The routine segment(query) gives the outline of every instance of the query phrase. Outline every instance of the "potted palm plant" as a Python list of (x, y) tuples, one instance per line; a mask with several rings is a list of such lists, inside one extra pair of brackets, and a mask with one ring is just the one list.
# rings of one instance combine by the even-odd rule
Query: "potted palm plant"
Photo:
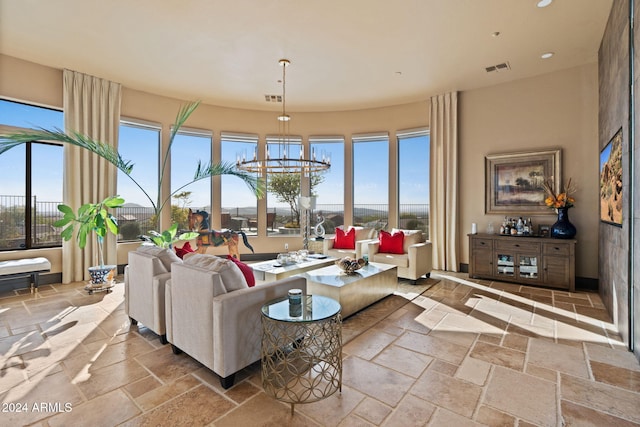
[(120, 207), (124, 204), (124, 199), (118, 196), (111, 196), (98, 203), (92, 204), (92, 203), (81, 205), (76, 214), (70, 206), (63, 204), (58, 205), (58, 210), (63, 213), (63, 218), (55, 222), (54, 226), (63, 228), (61, 236), (66, 242), (73, 237), (74, 229), (78, 226), (76, 237), (79, 248), (84, 249), (87, 243), (87, 238), (91, 233), (95, 233), (98, 250), (98, 258), (99, 265), (93, 266), (88, 268), (91, 278), (91, 285), (100, 286), (109, 282), (112, 277), (117, 266), (104, 264), (103, 247), (103, 242), (106, 235), (110, 232), (116, 236), (118, 233), (118, 226), (117, 219), (106, 209), (112, 209)]

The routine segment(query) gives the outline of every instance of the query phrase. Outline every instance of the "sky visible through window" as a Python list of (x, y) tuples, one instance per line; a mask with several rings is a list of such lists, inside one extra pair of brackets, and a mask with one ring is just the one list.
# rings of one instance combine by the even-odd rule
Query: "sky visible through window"
[[(33, 177), (32, 192), (38, 201), (47, 202), (62, 202), (62, 161), (60, 148), (37, 144), (37, 148), (33, 151), (32, 164)], [(48, 129), (57, 128), (62, 129), (64, 125), (62, 111), (37, 107), (4, 100), (0, 100), (0, 124), (25, 128), (35, 128), (40, 127)], [(4, 172), (0, 181), (0, 195), (25, 196), (25, 145), (20, 145), (0, 155), (0, 170)]]

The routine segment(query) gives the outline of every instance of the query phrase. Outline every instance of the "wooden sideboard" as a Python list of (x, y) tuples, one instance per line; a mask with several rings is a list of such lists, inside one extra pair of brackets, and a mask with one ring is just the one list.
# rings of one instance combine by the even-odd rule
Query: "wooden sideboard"
[(489, 279), (512, 282), (528, 285), (536, 285), (575, 291), (575, 248), (577, 241), (573, 239), (559, 239), (535, 237), (513, 236), (494, 234), (469, 234), (469, 277)]

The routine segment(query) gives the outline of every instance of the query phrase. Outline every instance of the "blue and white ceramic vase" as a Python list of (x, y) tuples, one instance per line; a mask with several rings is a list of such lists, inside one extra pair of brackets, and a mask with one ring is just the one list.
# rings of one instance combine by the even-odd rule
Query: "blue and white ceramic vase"
[(557, 211), (558, 215), (557, 222), (552, 225), (551, 230), (551, 237), (554, 238), (566, 239), (570, 239), (574, 238), (577, 232), (576, 228), (569, 220), (568, 212), (569, 208), (565, 207), (563, 208), (558, 208)]

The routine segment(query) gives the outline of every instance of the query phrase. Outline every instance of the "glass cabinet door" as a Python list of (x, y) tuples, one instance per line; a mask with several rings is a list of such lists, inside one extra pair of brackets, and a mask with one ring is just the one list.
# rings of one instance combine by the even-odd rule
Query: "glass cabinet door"
[(507, 276), (512, 277), (515, 275), (514, 270), (514, 256), (510, 254), (497, 254), (497, 272), (498, 276)]
[(518, 258), (519, 274), (518, 274), (520, 278), (527, 279), (537, 280), (539, 276), (538, 271), (538, 256), (530, 256), (520, 255)]

